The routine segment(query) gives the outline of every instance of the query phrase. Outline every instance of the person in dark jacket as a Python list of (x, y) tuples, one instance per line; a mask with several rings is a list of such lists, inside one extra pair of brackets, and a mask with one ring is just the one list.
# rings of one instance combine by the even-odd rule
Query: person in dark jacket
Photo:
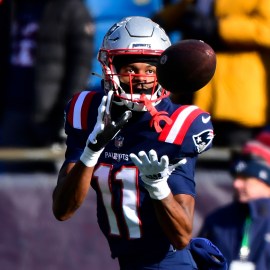
[[(35, 88), (34, 109), (33, 114), (35, 127), (40, 128), (41, 134), (36, 138), (41, 138), (40, 144), (44, 144), (44, 140), (47, 140), (48, 144), (59, 140), (59, 133), (62, 129), (64, 121), (63, 117), (63, 113), (66, 103), (76, 92), (84, 90), (87, 86), (90, 74), (93, 55), (94, 23), (90, 13), (81, 0), (48, 0), (40, 24), (40, 28), (38, 36), (37, 61), (36, 68)], [(43, 136), (44, 128), (47, 132)]]
[(213, 244), (217, 245), (227, 260), (231, 270), (241, 270), (248, 269), (269, 270), (270, 262), (270, 132), (266, 131), (262, 131), (254, 140), (249, 141), (244, 145), (241, 153), (234, 156), (232, 160), (232, 172), (234, 176), (233, 186), (235, 191), (235, 201), (216, 210), (208, 216), (207, 216), (199, 234), (199, 236), (208, 238)]
[[(90, 13), (81, 0), (12, 0), (10, 17), (5, 20), (11, 20), (10, 61), (7, 68), (8, 72), (8, 85), (3, 94), (5, 106), (2, 116), (0, 141), (2, 147), (30, 148), (37, 147), (47, 147), (62, 141), (61, 132), (64, 121), (63, 116), (64, 107), (69, 98), (76, 92), (84, 90), (87, 85), (91, 67), (93, 36), (94, 26)], [(2, 166), (4, 171), (25, 171), (40, 170), (36, 163), (20, 164), (10, 163), (5, 162)]]

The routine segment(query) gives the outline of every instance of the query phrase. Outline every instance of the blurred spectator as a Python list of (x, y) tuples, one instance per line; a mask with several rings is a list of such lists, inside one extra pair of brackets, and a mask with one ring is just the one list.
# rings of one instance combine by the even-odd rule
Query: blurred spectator
[(91, 70), (93, 51), (94, 25), (90, 13), (81, 0), (47, 0), (47, 4), (40, 22), (40, 27), (38, 37), (37, 58), (34, 100), (34, 126), (37, 132), (37, 143), (41, 145), (50, 144), (54, 142), (61, 141), (61, 136), (60, 132), (63, 128), (64, 124), (63, 113), (67, 101), (72, 97), (74, 93), (83, 90), (87, 87), (88, 80)]
[(161, 24), (166, 31), (178, 29), (184, 39), (199, 39), (203, 40), (213, 47), (217, 55), (217, 67), (215, 75), (209, 84), (201, 91), (196, 92), (194, 97), (190, 97), (193, 103), (211, 113), (216, 135), (215, 140), (215, 146), (242, 146), (247, 140), (251, 138), (263, 127), (270, 122), (268, 118), (269, 113), (270, 43), (270, 1), (264, 0), (256, 1), (234, 0), (200, 0), (194, 1), (182, 0), (173, 6), (178, 7), (182, 2), (182, 8), (176, 16), (172, 6), (168, 6), (155, 15), (154, 20)]
[[(95, 25), (96, 29), (96, 33), (94, 37), (94, 53), (92, 62), (92, 71), (100, 75), (102, 74), (101, 66), (100, 65), (96, 58), (104, 36), (109, 28), (115, 23), (119, 21), (123, 18), (129, 16), (139, 16), (150, 17), (163, 7), (167, 2), (172, 2), (175, 0), (150, 0), (146, 1), (132, 0), (120, 0), (116, 1), (100, 0), (99, 1), (93, 0), (84, 0), (85, 4), (90, 11), (92, 15)], [(103, 89), (100, 83), (100, 78), (96, 75), (92, 75), (89, 80), (89, 89), (103, 92)]]
[[(5, 98), (5, 107), (1, 127), (1, 145), (5, 147), (45, 147), (61, 141), (60, 133), (64, 124), (63, 113), (66, 102), (75, 92), (83, 90), (87, 86), (93, 49), (93, 24), (89, 11), (80, 0), (14, 0), (12, 4), (11, 37), (10, 43), (11, 47), (8, 83)], [(22, 165), (13, 163), (4, 165), (5, 170), (29, 171), (42, 169), (50, 171), (52, 166), (42, 163), (41, 168), (35, 163)]]
[(199, 236), (207, 238), (217, 245), (227, 260), (232, 270), (252, 269), (265, 270), (269, 270), (270, 262), (270, 131), (263, 131), (257, 135), (256, 139), (248, 141), (243, 147), (241, 153), (235, 154), (232, 159), (232, 173), (234, 177), (233, 187), (235, 191), (235, 201), (216, 210), (207, 216), (200, 232)]

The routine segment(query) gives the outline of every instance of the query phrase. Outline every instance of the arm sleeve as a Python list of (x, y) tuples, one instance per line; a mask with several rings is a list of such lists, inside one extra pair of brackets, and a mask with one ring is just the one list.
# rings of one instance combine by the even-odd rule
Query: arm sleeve
[(168, 184), (170, 188), (173, 195), (182, 194), (188, 194), (194, 197), (196, 196), (195, 187), (194, 174), (196, 162), (197, 158), (195, 157), (192, 158), (188, 157), (187, 160), (186, 164), (183, 165), (176, 168), (171, 175), (168, 180)]

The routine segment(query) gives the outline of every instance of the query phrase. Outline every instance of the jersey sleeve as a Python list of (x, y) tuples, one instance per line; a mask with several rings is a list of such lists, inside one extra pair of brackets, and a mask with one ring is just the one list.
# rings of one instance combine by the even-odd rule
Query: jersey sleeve
[(195, 167), (197, 158), (195, 157), (187, 157), (187, 162), (183, 165), (180, 166), (175, 169), (168, 179), (168, 184), (173, 194), (173, 195), (182, 194), (186, 194), (190, 195), (194, 197), (196, 196), (195, 186), (194, 175)]
[[(194, 176), (195, 168), (198, 155), (211, 148), (213, 137), (213, 128), (210, 114), (193, 105), (184, 105), (186, 106), (181, 106), (171, 114), (172, 125), (166, 124), (159, 136), (158, 140), (165, 142), (171, 145), (172, 149), (178, 149), (179, 153), (178, 158), (187, 158), (187, 163), (177, 167), (170, 176), (168, 180), (168, 183), (173, 194), (188, 194), (195, 197), (196, 195)], [(172, 164), (178, 161), (172, 160)]]
[(65, 163), (70, 162), (76, 162), (80, 157), (84, 149), (87, 139), (89, 135), (92, 131), (96, 122), (98, 111), (98, 107), (100, 103), (102, 98), (102, 94), (97, 92), (91, 91), (83, 91), (74, 95), (67, 105), (65, 111), (65, 132), (67, 136), (66, 143), (67, 148), (65, 155)]
[(172, 115), (171, 118), (173, 121), (172, 125), (166, 124), (164, 128), (159, 136), (159, 141), (163, 141), (168, 143), (175, 144), (181, 146), (182, 153), (186, 153), (190, 155), (196, 155), (201, 153), (211, 148), (214, 135), (212, 123), (210, 114), (193, 105), (180, 106)]

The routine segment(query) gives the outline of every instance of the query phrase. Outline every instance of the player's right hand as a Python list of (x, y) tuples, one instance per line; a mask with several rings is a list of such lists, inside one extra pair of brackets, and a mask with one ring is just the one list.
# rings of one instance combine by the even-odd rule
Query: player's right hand
[(128, 121), (132, 115), (132, 111), (125, 111), (117, 122), (112, 121), (110, 114), (112, 104), (113, 96), (113, 91), (109, 91), (107, 96), (104, 96), (98, 109), (97, 121), (93, 130), (87, 139), (86, 146), (82, 155), (80, 159), (86, 166), (91, 167), (95, 165), (98, 159), (104, 148), (117, 134), (121, 129)]

